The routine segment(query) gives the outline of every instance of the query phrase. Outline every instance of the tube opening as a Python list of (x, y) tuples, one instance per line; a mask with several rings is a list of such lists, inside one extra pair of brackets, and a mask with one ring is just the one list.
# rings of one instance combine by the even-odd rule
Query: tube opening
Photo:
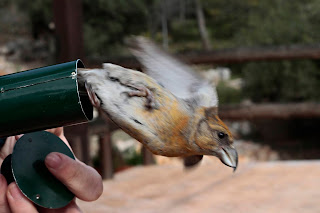
[[(85, 84), (80, 83), (77, 78), (77, 82), (78, 92), (79, 102), (81, 106), (82, 110), (88, 121), (92, 120), (93, 118), (93, 107), (88, 96), (87, 90), (86, 89), (84, 85)], [(85, 68), (85, 67), (81, 60), (77, 60), (76, 68), (76, 72), (77, 72), (77, 68)]]

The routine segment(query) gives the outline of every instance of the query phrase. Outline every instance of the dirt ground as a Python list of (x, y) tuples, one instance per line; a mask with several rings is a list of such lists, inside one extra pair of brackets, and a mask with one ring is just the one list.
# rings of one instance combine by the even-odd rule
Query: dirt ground
[(97, 201), (89, 203), (77, 201), (84, 212), (97, 213), (133, 213), (137, 212), (142, 213), (181, 213), (208, 212), (223, 213), (227, 212), (248, 213), (268, 213), (272, 212), (291, 213), (320, 212), (320, 161), (288, 161), (266, 162), (241, 162), (237, 171), (232, 174), (232, 169), (222, 165), (218, 160), (214, 159), (204, 163), (191, 171), (185, 171), (181, 165), (162, 165), (133, 168), (117, 174), (113, 180), (104, 181), (104, 193)]

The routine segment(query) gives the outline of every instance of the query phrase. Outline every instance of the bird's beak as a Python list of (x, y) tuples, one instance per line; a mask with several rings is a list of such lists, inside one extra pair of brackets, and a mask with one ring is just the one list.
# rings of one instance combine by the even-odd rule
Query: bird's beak
[(235, 148), (229, 147), (221, 147), (221, 151), (218, 152), (218, 157), (221, 161), (224, 164), (228, 166), (233, 168), (235, 172), (238, 164), (238, 154)]

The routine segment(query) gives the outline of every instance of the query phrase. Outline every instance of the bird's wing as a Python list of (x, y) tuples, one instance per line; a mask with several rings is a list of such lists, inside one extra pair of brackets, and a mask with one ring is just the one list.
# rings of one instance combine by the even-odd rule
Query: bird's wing
[(140, 37), (132, 37), (128, 42), (131, 52), (139, 61), (143, 65), (145, 73), (152, 77), (176, 96), (196, 104), (196, 105), (208, 107), (217, 107), (218, 103), (218, 100), (215, 88), (194, 71), (191, 67), (175, 58), (157, 46), (152, 42), (146, 38), (138, 36)]

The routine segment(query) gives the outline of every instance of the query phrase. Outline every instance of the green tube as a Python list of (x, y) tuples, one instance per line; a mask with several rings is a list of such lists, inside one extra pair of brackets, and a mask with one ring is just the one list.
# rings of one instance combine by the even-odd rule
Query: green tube
[(0, 138), (9, 136), (56, 127), (76, 124), (86, 122), (92, 119), (93, 115), (93, 108), (87, 95), (85, 88), (77, 82), (77, 68), (83, 68), (84, 66), (80, 60), (25, 71), (4, 76), (0, 76)]

